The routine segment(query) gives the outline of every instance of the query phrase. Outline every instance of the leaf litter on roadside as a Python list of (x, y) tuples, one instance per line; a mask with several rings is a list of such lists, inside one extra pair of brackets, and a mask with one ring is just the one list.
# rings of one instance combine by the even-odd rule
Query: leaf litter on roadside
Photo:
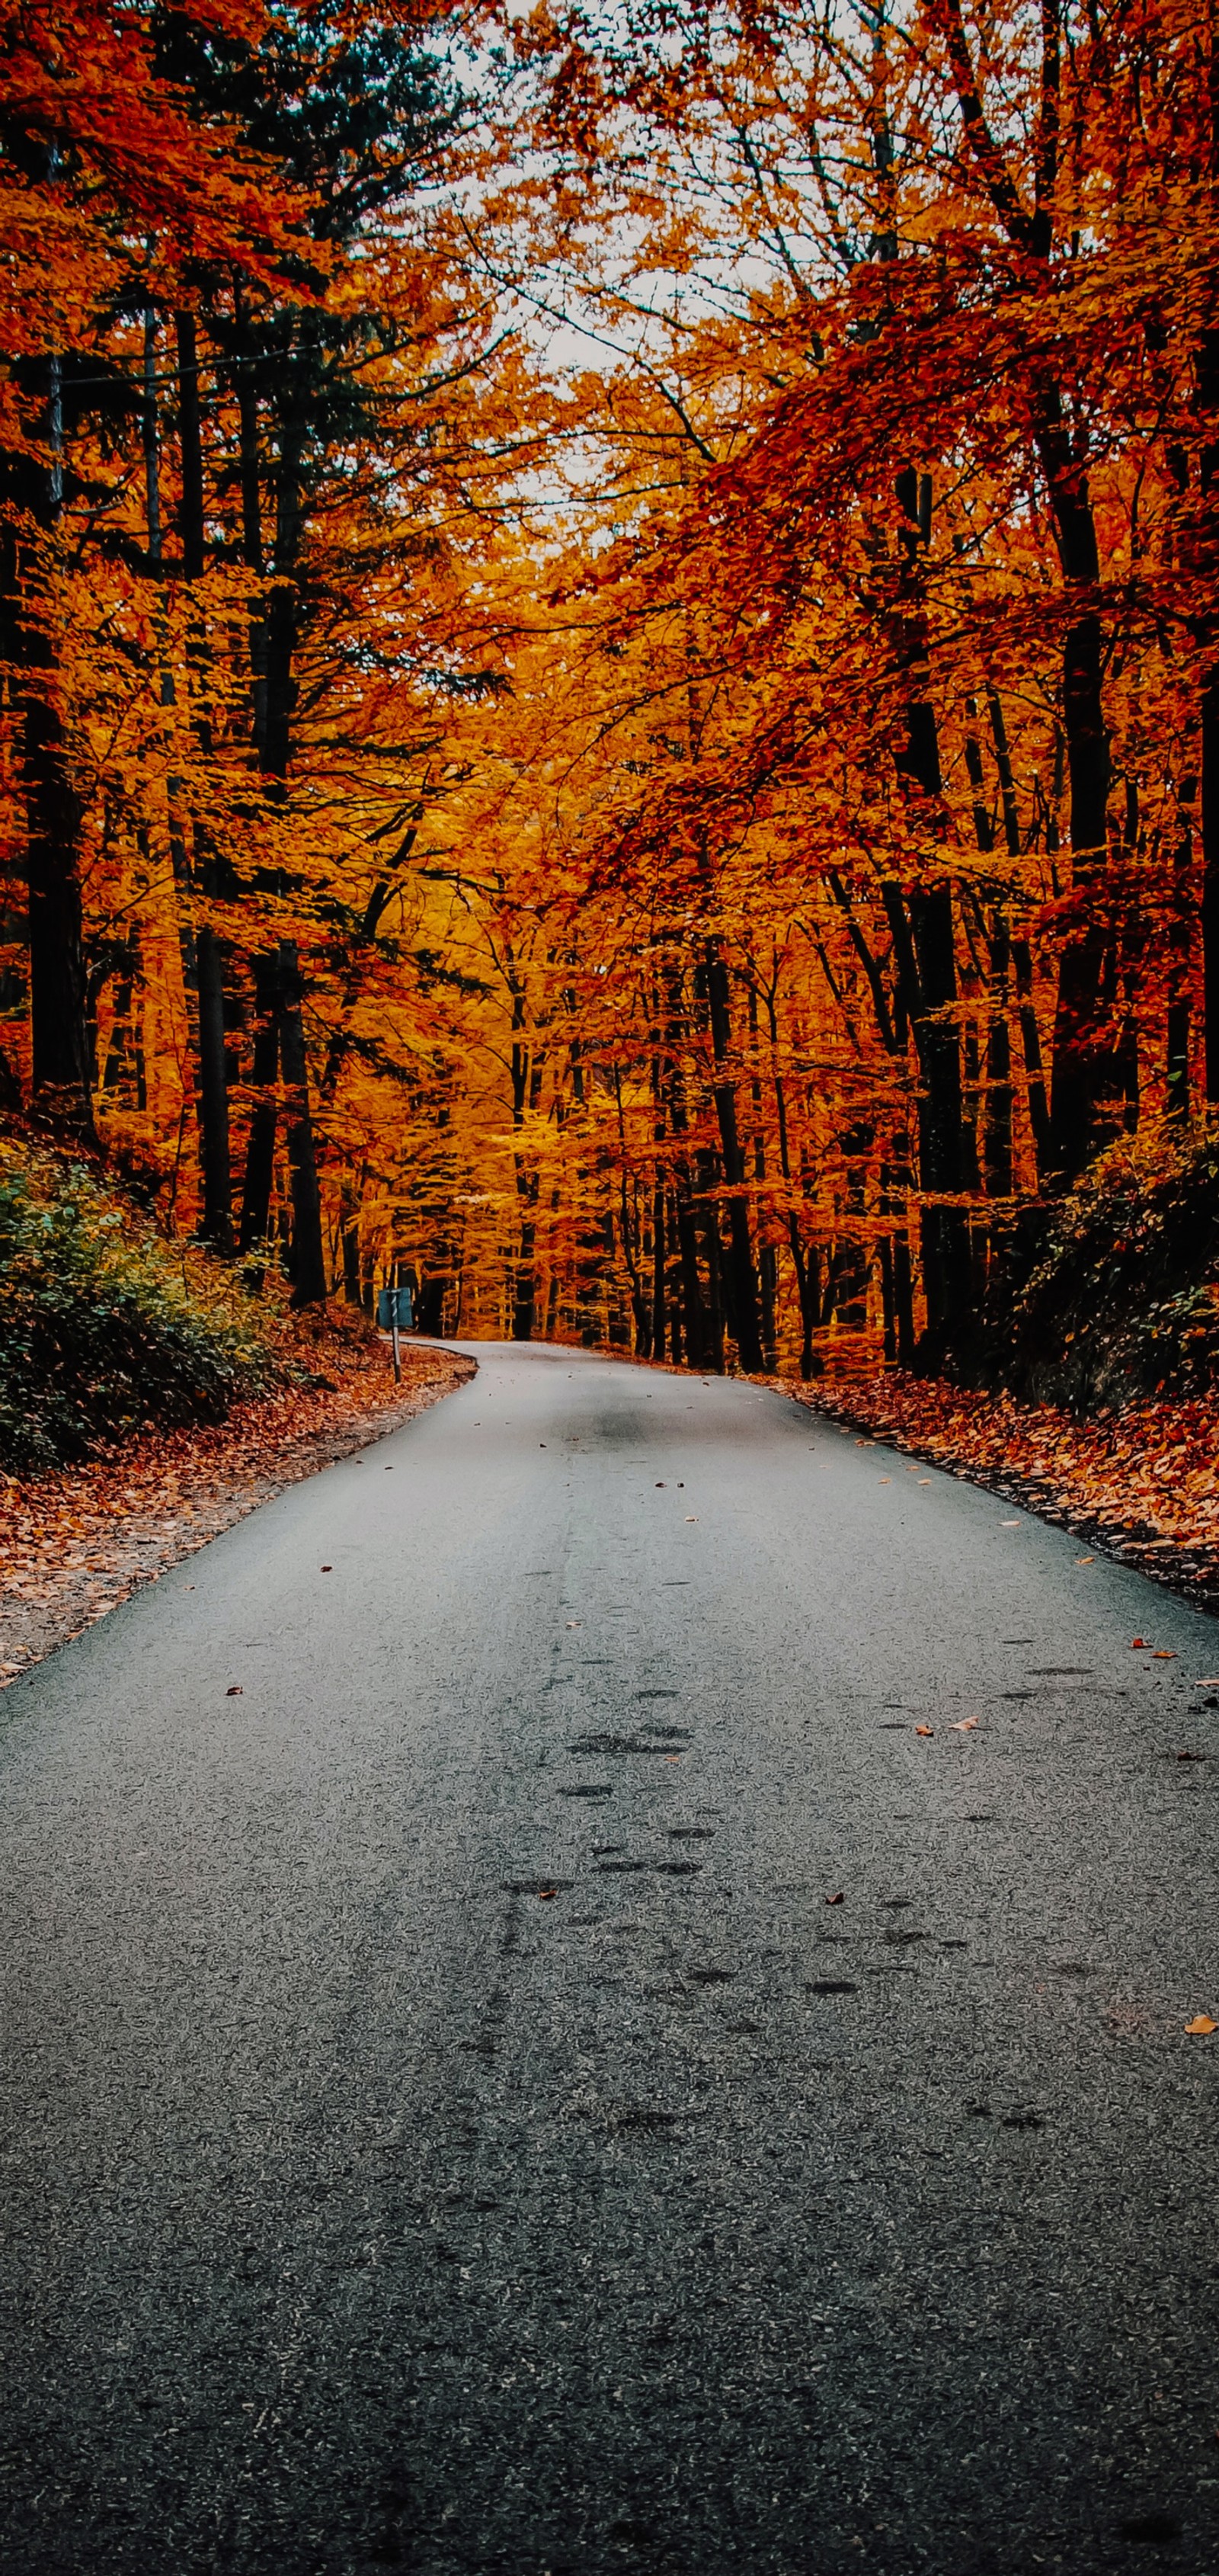
[[(814, 1388), (772, 1381), (812, 1410), (883, 1438), (923, 1460), (971, 1475), (1004, 1498), (1072, 1531), (1190, 1593), (1219, 1594), (1219, 1395), (1157, 1397), (1081, 1420), (1055, 1406), (1023, 1404), (1009, 1395), (961, 1388), (896, 1369), (872, 1376), (818, 1380)], [(1081, 1567), (1096, 1561), (1091, 1554), (1075, 1559)]]
[(402, 1351), (403, 1383), (394, 1385), (380, 1343), (340, 1325), (300, 1333), (300, 1356), (310, 1381), (235, 1406), (222, 1423), (148, 1432), (138, 1439), (101, 1449), (86, 1464), (35, 1477), (0, 1477), (0, 1557), (5, 1569), (0, 1601), (0, 1689), (11, 1684), (45, 1656), (273, 1495), (405, 1421), (473, 1374), (463, 1357), (429, 1349)]

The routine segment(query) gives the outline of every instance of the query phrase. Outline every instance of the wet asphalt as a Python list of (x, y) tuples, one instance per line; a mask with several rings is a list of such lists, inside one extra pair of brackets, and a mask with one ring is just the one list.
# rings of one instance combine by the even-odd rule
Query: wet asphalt
[(1219, 2010), (1219, 1685), (1215, 1622), (1003, 1502), (815, 1418), (779, 1395), (561, 1353), (482, 1346), (475, 1380), (384, 1442), (281, 1496), (68, 1647), (0, 1700), (5, 2350), (0, 2358), (0, 2563), (6, 2576), (378, 2576), (839, 2576), (1012, 2576), (1030, 2569), (1219, 2571), (1219, 2044), (1184, 2027)]

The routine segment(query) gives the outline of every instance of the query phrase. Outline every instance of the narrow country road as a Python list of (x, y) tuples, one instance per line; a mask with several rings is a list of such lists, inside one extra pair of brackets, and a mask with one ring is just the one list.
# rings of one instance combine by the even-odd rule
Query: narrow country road
[(7, 2576), (603, 2576), (1020, 2575), (1038, 2569), (1219, 2571), (1219, 2041), (1184, 2032), (1200, 2011), (1219, 2019), (1219, 1701), (1193, 1685), (1219, 1669), (1214, 1623), (1008, 1505), (813, 1418), (782, 1396), (559, 1352), (480, 1346), (475, 1380), (385, 1442), (281, 1496), (40, 1668), (1, 1700), (6, 2348), (0, 2378), (0, 2562)]

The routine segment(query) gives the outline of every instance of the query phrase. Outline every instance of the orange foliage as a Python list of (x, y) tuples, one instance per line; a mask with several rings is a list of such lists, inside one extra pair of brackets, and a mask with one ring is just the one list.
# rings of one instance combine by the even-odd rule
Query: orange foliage
[(6, 66), (6, 629), (4, 1049), (10, 1108), (94, 1132), (177, 1224), (258, 1268), (285, 1258), (299, 1299), (365, 1297), (393, 1257), (414, 1265), (432, 1326), (582, 1337), (715, 1368), (944, 1358), (1003, 1296), (1024, 1216), (1137, 1121), (1204, 1119), (1219, 1091), (1219, 314), (1216, 310), (1219, 43), (1197, 0), (1147, 0), (1110, 22), (1059, 2), (998, 24), (950, 0), (804, 29), (768, 3), (619, 31), (604, 14), (339, 8), (327, 22), (218, 6), (154, 49), (153, 21), (81, 4), (80, 24), (20, 14)]

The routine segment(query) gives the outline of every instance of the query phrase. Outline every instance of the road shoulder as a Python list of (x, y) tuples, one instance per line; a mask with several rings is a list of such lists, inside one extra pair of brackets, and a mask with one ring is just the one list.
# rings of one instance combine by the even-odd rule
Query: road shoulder
[(7, 1687), (38, 1662), (279, 1492), (383, 1437), (469, 1379), (475, 1372), (470, 1358), (429, 1345), (403, 1347), (401, 1385), (394, 1385), (382, 1346), (367, 1342), (327, 1345), (315, 1382), (237, 1406), (222, 1423), (146, 1433), (141, 1439), (106, 1450), (81, 1467), (29, 1479), (0, 1478), (0, 1689)]

